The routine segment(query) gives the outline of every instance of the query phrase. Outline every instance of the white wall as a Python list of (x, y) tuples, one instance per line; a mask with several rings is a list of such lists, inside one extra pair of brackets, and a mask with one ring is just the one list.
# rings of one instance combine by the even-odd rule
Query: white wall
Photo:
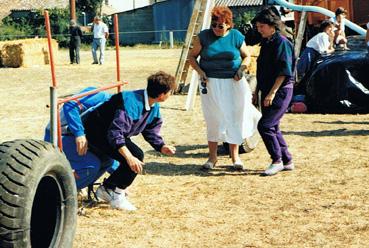
[(111, 6), (119, 12), (121, 12), (139, 8), (144, 7), (150, 5), (151, 0), (109, 0), (109, 5)]

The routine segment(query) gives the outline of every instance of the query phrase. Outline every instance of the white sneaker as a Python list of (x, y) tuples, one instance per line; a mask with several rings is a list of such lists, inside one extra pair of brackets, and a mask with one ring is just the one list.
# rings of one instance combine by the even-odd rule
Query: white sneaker
[(283, 163), (281, 162), (276, 164), (272, 164), (267, 168), (269, 169), (266, 169), (262, 175), (267, 176), (271, 176), (276, 174), (284, 169)]
[(283, 165), (284, 167), (283, 171), (284, 170), (285, 171), (289, 171), (294, 170), (295, 166), (294, 167), (294, 163), (289, 163), (291, 164)]
[(109, 202), (113, 200), (114, 192), (113, 190), (105, 188), (103, 185), (100, 185), (96, 191), (95, 193), (99, 201), (100, 200), (101, 200), (105, 202)]
[(115, 209), (119, 209), (131, 211), (137, 210), (137, 209), (134, 205), (130, 203), (126, 197), (125, 192), (123, 189), (116, 188), (115, 190), (105, 188), (102, 184), (97, 190), (96, 193), (96, 197), (97, 195), (98, 199), (110, 203), (111, 207)]

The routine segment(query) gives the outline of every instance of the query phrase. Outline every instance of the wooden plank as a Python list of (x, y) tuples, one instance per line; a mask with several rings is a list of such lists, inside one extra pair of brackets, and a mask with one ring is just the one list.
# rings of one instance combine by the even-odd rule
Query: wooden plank
[(306, 27), (307, 16), (307, 12), (303, 11), (301, 14), (300, 23), (299, 22), (298, 32), (297, 36), (295, 40), (295, 49), (294, 47), (295, 58), (298, 58), (300, 54), (301, 47), (304, 36), (305, 31)]
[(188, 66), (186, 64), (189, 51), (193, 38), (193, 37), (196, 32), (198, 25), (199, 27), (198, 20), (200, 15), (202, 15), (201, 7), (203, 1), (201, 0), (196, 0), (194, 6), (192, 14), (187, 31), (184, 45), (183, 46), (181, 54), (179, 63), (177, 67), (176, 74), (176, 81), (179, 86), (184, 83), (186, 76), (187, 75), (183, 75), (186, 68), (187, 67), (188, 71)]

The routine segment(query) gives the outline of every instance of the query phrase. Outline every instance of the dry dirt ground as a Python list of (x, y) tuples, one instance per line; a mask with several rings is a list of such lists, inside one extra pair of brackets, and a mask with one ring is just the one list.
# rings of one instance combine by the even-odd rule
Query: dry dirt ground
[[(130, 190), (130, 199), (139, 209), (135, 212), (111, 210), (105, 203), (86, 210), (86, 216), (79, 216), (74, 247), (223, 247), (367, 247), (369, 239), (369, 192), (367, 180), (369, 173), (369, 115), (338, 115), (286, 114), (282, 122), (282, 129), (289, 144), (297, 169), (292, 172), (284, 172), (272, 177), (260, 177), (259, 172), (270, 162), (264, 146), (261, 142), (253, 152), (241, 155), (248, 169), (242, 173), (229, 170), (230, 160), (227, 156), (220, 156), (220, 166), (213, 172), (201, 172), (200, 167), (207, 159), (205, 128), (198, 97), (194, 111), (183, 111), (186, 95), (175, 95), (162, 105), (162, 114), (165, 121), (162, 132), (166, 142), (177, 146), (177, 154), (172, 157), (162, 156), (154, 152), (139, 136), (136, 140), (146, 151), (145, 175), (139, 175)], [(0, 68), (0, 142), (20, 138), (42, 138), (44, 127), (48, 120), (48, 86), (51, 81), (49, 66), (17, 69)], [(85, 86), (102, 85), (115, 80), (115, 51), (108, 51), (106, 64), (102, 66), (92, 65), (90, 51), (82, 51), (82, 65), (69, 65), (67, 51), (60, 51), (57, 60), (56, 72), (60, 95), (77, 91)], [(123, 48), (120, 55), (122, 78), (128, 80), (127, 90), (143, 87), (148, 75), (161, 69), (174, 74), (181, 50)]]

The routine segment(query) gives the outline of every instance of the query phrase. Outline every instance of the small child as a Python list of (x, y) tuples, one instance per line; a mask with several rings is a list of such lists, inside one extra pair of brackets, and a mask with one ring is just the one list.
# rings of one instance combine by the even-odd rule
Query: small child
[(333, 31), (334, 31), (334, 38), (333, 40), (335, 45), (341, 47), (342, 47), (346, 50), (348, 50), (347, 43), (347, 41), (345, 33), (345, 21), (347, 13), (347, 12), (343, 7), (339, 7), (335, 12), (335, 17), (334, 17), (330, 19), (334, 24), (335, 27)]
[(326, 20), (321, 23), (320, 28), (320, 33), (319, 33), (309, 40), (307, 44), (305, 49), (299, 59), (297, 66), (297, 72), (300, 79), (309, 71), (322, 54), (328, 54), (334, 52), (334, 49), (332, 45), (331, 40), (335, 34), (333, 32), (334, 24), (331, 20)]

